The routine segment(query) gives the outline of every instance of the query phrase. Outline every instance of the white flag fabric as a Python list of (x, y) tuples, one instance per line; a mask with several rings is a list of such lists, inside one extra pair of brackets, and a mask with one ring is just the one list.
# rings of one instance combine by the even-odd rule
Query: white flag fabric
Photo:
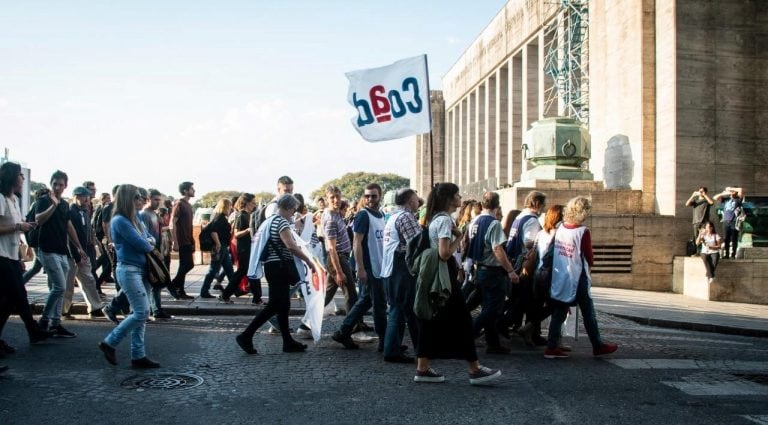
[(299, 273), (300, 281), (299, 283), (305, 303), (305, 314), (301, 321), (311, 329), (312, 337), (315, 342), (319, 341), (321, 337), (326, 286), (326, 272), (320, 261), (310, 250), (310, 244), (304, 240), (293, 230), (292, 235), (295, 242), (309, 259), (313, 262), (316, 272), (312, 273), (308, 266), (298, 257), (294, 256), (294, 261)]
[(351, 119), (352, 124), (365, 140), (372, 142), (396, 139), (430, 132), (431, 120), (427, 62), (426, 54), (404, 59), (387, 66), (348, 72), (346, 75), (350, 83), (348, 94), (348, 102), (357, 109), (357, 115)]

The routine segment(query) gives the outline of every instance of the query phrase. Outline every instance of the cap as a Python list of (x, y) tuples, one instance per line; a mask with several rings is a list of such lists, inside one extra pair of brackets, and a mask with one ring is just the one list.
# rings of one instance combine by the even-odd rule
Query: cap
[(86, 188), (81, 186), (77, 186), (73, 191), (73, 196), (90, 196), (90, 191)]

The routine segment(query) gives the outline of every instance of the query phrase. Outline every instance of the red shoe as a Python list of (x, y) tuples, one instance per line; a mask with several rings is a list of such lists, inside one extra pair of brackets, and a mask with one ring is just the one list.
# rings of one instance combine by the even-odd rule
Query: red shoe
[(564, 351), (562, 349), (558, 347), (559, 348), (549, 349), (550, 348), (545, 349), (544, 354), (544, 358), (548, 359), (569, 358), (569, 355)]
[(618, 345), (617, 344), (609, 343), (603, 343), (598, 347), (593, 349), (593, 355), (596, 356), (604, 355), (613, 353), (613, 352), (617, 351), (618, 347)]

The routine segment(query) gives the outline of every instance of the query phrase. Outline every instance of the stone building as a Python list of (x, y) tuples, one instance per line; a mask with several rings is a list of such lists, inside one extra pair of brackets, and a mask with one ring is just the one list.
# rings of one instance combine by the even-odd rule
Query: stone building
[[(517, 193), (538, 183), (521, 181), (530, 163), (524, 159), (523, 137), (533, 122), (547, 117), (570, 116), (585, 122), (591, 135), (591, 158), (588, 169), (595, 175), (595, 183), (561, 182), (556, 187), (589, 193), (595, 202), (597, 214), (592, 223), (597, 244), (632, 247), (631, 273), (618, 273), (599, 280), (609, 285), (661, 290), (677, 290), (673, 283), (673, 257), (683, 254), (690, 231), (691, 212), (684, 204), (690, 193), (703, 184), (716, 194), (728, 186), (744, 187), (748, 195), (768, 195), (768, 174), (764, 170), (768, 151), (768, 2), (759, 0), (510, 0), (444, 76), (442, 85), (445, 119), (433, 123), (443, 139), (435, 149), (435, 180), (454, 181), (463, 188), (498, 188), (507, 208), (517, 205), (517, 195), (505, 196), (505, 189)], [(428, 192), (423, 174), (428, 169), (416, 167), (414, 180), (423, 194)], [(423, 148), (417, 143), (415, 164), (424, 164)]]

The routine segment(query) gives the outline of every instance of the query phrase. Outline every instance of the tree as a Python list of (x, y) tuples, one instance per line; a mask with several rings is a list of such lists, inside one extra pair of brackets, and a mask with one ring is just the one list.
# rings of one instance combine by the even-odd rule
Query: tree
[(270, 201), (276, 196), (275, 194), (271, 192), (264, 191), (262, 192), (254, 193), (255, 198), (257, 203), (261, 205)]
[(194, 204), (198, 207), (208, 207), (210, 208), (215, 207), (219, 200), (219, 199), (224, 198), (230, 199), (234, 197), (238, 196), (242, 193), (240, 191), (226, 190), (221, 191), (216, 191), (207, 193), (198, 199)]
[(311, 193), (312, 199), (325, 195), (325, 188), (330, 185), (334, 185), (339, 187), (343, 197), (355, 202), (360, 198), (366, 185), (370, 183), (377, 183), (381, 186), (383, 191), (382, 195), (391, 190), (408, 187), (410, 182), (409, 179), (392, 173), (381, 174), (364, 172), (350, 172), (338, 178), (327, 182)]

